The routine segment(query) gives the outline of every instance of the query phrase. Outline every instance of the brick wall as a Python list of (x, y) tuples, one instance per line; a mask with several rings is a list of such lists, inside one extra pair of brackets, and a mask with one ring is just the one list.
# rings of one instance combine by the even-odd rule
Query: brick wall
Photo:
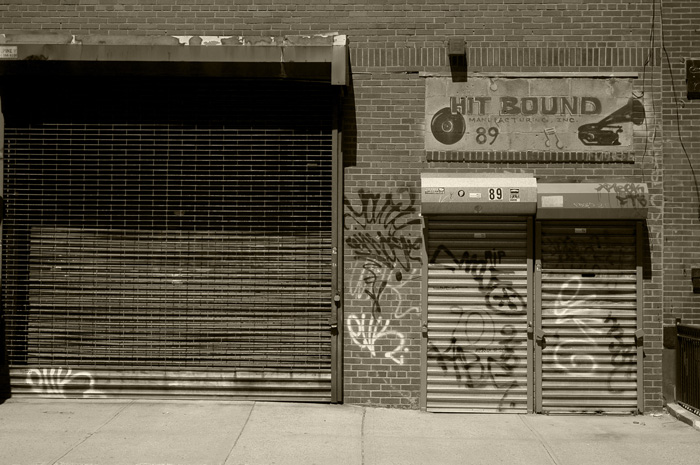
[[(659, 14), (652, 15), (652, 7), (662, 0), (411, 0), (361, 1), (333, 0), (240, 0), (20, 0), (0, 4), (0, 29), (6, 33), (32, 32), (107, 35), (210, 35), (275, 36), (336, 32), (349, 35), (353, 86), (346, 101), (344, 129), (345, 185), (345, 402), (417, 408), (420, 395), (420, 342), (421, 268), (424, 262), (418, 203), (420, 171), (509, 172), (533, 173), (544, 181), (577, 181), (624, 178), (647, 183), (652, 190), (649, 223), (650, 271), (645, 282), (646, 409), (660, 409), (660, 375), (661, 313), (690, 315), (698, 300), (689, 294), (686, 275), (700, 254), (697, 217), (687, 162), (674, 135), (673, 97), (666, 88), (662, 105), (660, 97), (661, 67)], [(448, 37), (465, 38), (470, 72), (638, 73), (637, 90), (644, 92), (648, 116), (645, 130), (636, 133), (633, 157), (625, 160), (563, 159), (516, 158), (494, 154), (451, 160), (427, 157), (423, 144), (425, 73), (450, 73), (445, 47)], [(688, 19), (694, 0), (679, 0), (665, 11), (667, 41), (678, 91), (683, 88), (681, 59), (693, 51), (680, 45), (684, 41), (696, 46), (699, 39)], [(696, 143), (691, 132), (696, 104), (688, 101), (681, 112), (684, 140), (691, 158)], [(667, 189), (668, 228), (662, 229), (664, 189)], [(664, 301), (662, 266), (669, 293)], [(662, 259), (663, 246), (672, 251)], [(663, 125), (659, 124), (663, 107)]]
[(360, 48), (372, 48), (378, 44), (387, 44), (392, 47), (419, 47), (442, 46), (445, 37), (462, 35), (485, 47), (635, 47), (647, 41), (649, 35), (648, 24), (652, 1), (629, 2), (625, 0), (365, 0), (350, 2), (342, 0), (242, 0), (234, 2), (226, 0), (7, 0), (0, 5), (3, 29), (7, 32), (32, 31), (104, 34), (154, 34), (245, 35), (275, 36), (322, 33), (336, 31), (349, 35)]
[[(649, 222), (650, 265), (645, 282), (645, 410), (658, 410), (661, 406), (661, 340), (663, 212), (661, 129), (655, 124), (660, 116), (660, 53), (649, 41), (651, 23), (651, 3), (630, 5), (625, 2), (512, 2), (476, 5), (472, 1), (469, 18), (459, 18), (463, 29), (455, 28), (454, 35), (464, 34), (466, 40), (469, 71), (477, 73), (526, 73), (530, 72), (573, 73), (638, 73), (636, 89), (645, 94), (648, 118), (647, 125), (635, 135), (635, 151), (629, 159), (619, 160), (588, 158), (583, 163), (568, 155), (544, 163), (542, 154), (471, 153), (461, 157), (450, 154), (426, 154), (419, 135), (411, 132), (418, 122), (417, 132), (423, 130), (423, 94), (413, 89), (426, 73), (449, 73), (449, 65), (444, 43), (450, 34), (436, 44), (428, 42), (414, 47), (400, 42), (383, 46), (361, 42), (351, 34), (351, 55), (358, 126), (355, 139), (356, 161), (346, 168), (346, 197), (356, 204), (358, 189), (371, 190), (378, 186), (377, 193), (386, 193), (387, 181), (400, 180), (400, 186), (411, 187), (418, 196), (419, 171), (495, 173), (504, 171), (532, 173), (542, 181), (588, 181), (622, 178), (648, 183), (651, 195)], [(400, 365), (387, 360), (399, 339), (388, 336), (381, 339), (385, 344), (373, 353), (352, 337), (346, 343), (346, 401), (356, 403), (414, 406), (420, 393), (418, 383), (409, 384), (402, 390), (394, 390), (384, 384), (397, 370), (413, 379), (420, 371), (420, 359), (406, 357)], [(420, 348), (419, 318), (416, 312), (389, 324), (386, 331), (402, 332), (404, 348), (414, 355)], [(370, 302), (354, 299), (352, 293), (346, 294), (346, 311), (354, 315), (363, 312), (370, 319)], [(397, 287), (411, 305), (420, 305), (420, 290), (415, 287)], [(391, 139), (392, 127), (404, 119), (403, 130), (407, 132), (407, 145)], [(402, 79), (408, 88), (402, 95), (396, 96), (396, 81), (386, 88), (387, 71)], [(348, 268), (346, 283), (354, 287), (352, 267), (361, 265), (350, 251), (346, 249)], [(381, 167), (388, 167), (398, 156), (402, 160), (403, 170), (381, 172)], [(387, 315), (382, 313), (382, 325), (387, 323)], [(376, 106), (364, 102), (382, 102)], [(410, 317), (416, 322), (408, 326)], [(359, 331), (348, 328), (355, 335)]]
[(700, 200), (697, 183), (700, 179), (700, 133), (697, 128), (700, 115), (700, 100), (687, 100), (685, 60), (700, 59), (700, 34), (698, 28), (700, 9), (697, 3), (691, 0), (672, 1), (664, 2), (663, 17), (663, 36), (659, 33), (658, 40), (666, 46), (663, 58), (663, 129), (664, 151), (663, 159), (665, 207), (664, 216), (665, 236), (663, 269), (664, 277), (664, 324), (673, 324), (678, 317), (686, 324), (700, 324), (700, 294), (693, 294), (690, 275), (693, 268), (700, 268)]

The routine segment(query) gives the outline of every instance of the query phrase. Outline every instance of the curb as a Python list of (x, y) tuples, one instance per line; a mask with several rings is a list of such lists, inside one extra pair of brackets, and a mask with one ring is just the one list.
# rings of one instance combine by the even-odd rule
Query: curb
[(700, 432), (700, 416), (696, 415), (675, 403), (667, 403), (666, 407), (670, 415), (679, 420), (691, 426)]

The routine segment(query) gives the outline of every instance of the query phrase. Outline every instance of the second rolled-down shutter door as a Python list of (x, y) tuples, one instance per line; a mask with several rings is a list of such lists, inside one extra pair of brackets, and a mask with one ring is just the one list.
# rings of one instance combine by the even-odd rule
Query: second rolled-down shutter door
[(528, 347), (527, 332), (528, 310), (528, 224), (526, 219), (517, 217), (469, 218), (430, 217), (427, 221), (428, 281), (427, 338), (427, 410), (435, 412), (526, 412), (528, 404)]
[(551, 413), (636, 412), (638, 404), (637, 349), (635, 334), (637, 330), (638, 292), (636, 226), (634, 222), (575, 222), (543, 221), (539, 225), (541, 269), (540, 282), (541, 339), (538, 354), (539, 363), (538, 380), (538, 410)]

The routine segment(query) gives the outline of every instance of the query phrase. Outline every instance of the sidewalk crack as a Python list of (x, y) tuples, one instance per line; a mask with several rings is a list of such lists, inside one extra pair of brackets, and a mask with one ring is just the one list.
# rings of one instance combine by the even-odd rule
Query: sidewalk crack
[(88, 433), (82, 438), (75, 443), (65, 452), (61, 456), (49, 462), (52, 465), (54, 465), (78, 447), (100, 431), (103, 428), (110, 423), (115, 419), (128, 407), (134, 404), (135, 400), (132, 400), (123, 406), (109, 418), (101, 425), (93, 431)]
[(244, 423), (239, 432), (230, 450), (225, 459), (222, 463), (227, 463), (230, 458), (242, 435), (251, 417), (253, 410), (258, 402), (254, 402), (250, 409)]
[(561, 465), (561, 462), (557, 459), (555, 454), (551, 447), (541, 434), (534, 429), (525, 418), (525, 415), (518, 415), (518, 416), (531, 433), (534, 435), (549, 457), (552, 464), (557, 465)]
[(365, 465), (365, 419), (367, 411), (366, 407), (364, 407), (362, 412), (361, 431), (361, 465)]

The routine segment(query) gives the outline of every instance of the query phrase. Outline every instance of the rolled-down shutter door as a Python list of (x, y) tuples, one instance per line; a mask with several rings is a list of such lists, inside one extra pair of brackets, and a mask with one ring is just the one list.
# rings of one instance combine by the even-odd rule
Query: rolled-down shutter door
[(636, 231), (636, 223), (614, 222), (568, 222), (542, 221), (541, 226), (541, 325), (543, 337), (539, 351), (538, 393), (542, 412), (636, 412), (638, 407), (637, 362), (637, 345), (636, 341), (638, 289)]
[(428, 251), (427, 368), (427, 410), (435, 412), (526, 412), (528, 389), (528, 344), (527, 340), (528, 296), (528, 225), (526, 219), (511, 217), (497, 217), (485, 219), (447, 218), (431, 218), (427, 222)]
[(32, 102), (25, 102), (26, 93), (16, 90), (2, 100), (6, 121), (4, 188), (6, 216), (3, 226), (3, 297), (13, 394), (72, 396), (176, 396), (329, 401), (331, 381), (330, 316), (332, 192), (332, 98), (329, 86), (316, 84), (249, 82), (216, 79), (122, 80), (94, 88), (66, 81), (65, 96), (49, 92)]

